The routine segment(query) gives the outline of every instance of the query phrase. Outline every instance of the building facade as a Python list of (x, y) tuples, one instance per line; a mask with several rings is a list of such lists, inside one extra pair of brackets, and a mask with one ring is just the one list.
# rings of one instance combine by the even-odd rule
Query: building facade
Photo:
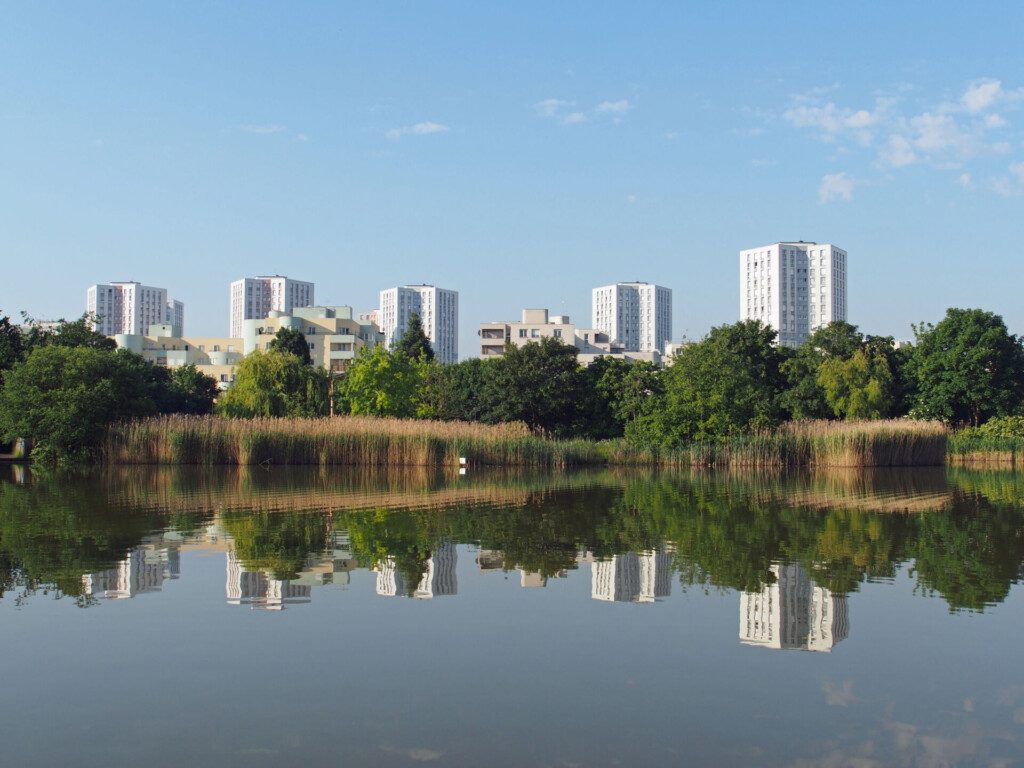
[(147, 334), (116, 334), (112, 336), (118, 346), (140, 355), (155, 365), (171, 368), (192, 364), (201, 372), (217, 381), (220, 388), (225, 389), (235, 380), (236, 370), (243, 356), (243, 342), (242, 338), (218, 337), (184, 337), (168, 324), (151, 325)]
[(847, 320), (847, 252), (833, 245), (800, 241), (777, 243), (740, 252), (739, 302), (741, 320), (757, 320), (777, 330), (779, 344), (794, 347), (802, 345), (814, 331), (832, 322)]
[(390, 288), (380, 291), (378, 316), (380, 328), (384, 335), (386, 344), (392, 349), (407, 329), (409, 318), (414, 313), (419, 315), (426, 335), (430, 342), (436, 361), (443, 363), (458, 363), (458, 292), (429, 285), (409, 285)]
[(631, 282), (604, 286), (592, 289), (592, 326), (610, 337), (612, 341), (621, 345), (626, 352), (663, 352), (672, 335), (672, 289), (644, 282)]
[(334, 373), (342, 373), (364, 347), (371, 347), (383, 342), (383, 336), (376, 324), (356, 319), (351, 306), (311, 306), (295, 308), (290, 314), (272, 310), (267, 318), (246, 320), (242, 325), (241, 341), (244, 355), (256, 350), (267, 351), (279, 329), (286, 328), (300, 331), (306, 339), (313, 364), (325, 368)]
[(815, 584), (806, 570), (796, 563), (771, 566), (775, 582), (765, 586), (761, 592), (741, 592), (739, 637), (742, 643), (778, 649), (796, 649), (823, 652), (829, 652), (835, 644), (846, 638), (850, 632), (846, 597), (835, 595), (830, 591)]
[(284, 276), (275, 275), (239, 279), (230, 284), (230, 326), (229, 335), (236, 338), (242, 335), (243, 324), (246, 320), (267, 318), (273, 310), (290, 315), (295, 308), (311, 306), (315, 303), (313, 283), (290, 279)]
[(615, 555), (611, 559), (592, 562), (592, 599), (614, 602), (634, 602), (649, 603), (671, 595), (672, 572), (670, 556), (662, 550), (638, 553), (632, 552)]
[(578, 348), (578, 361), (585, 366), (602, 356), (624, 359), (642, 360), (656, 364), (661, 363), (658, 351), (628, 351), (623, 344), (612, 341), (608, 334), (595, 328), (579, 328), (565, 315), (550, 316), (547, 309), (523, 309), (520, 321), (498, 321), (480, 324), (478, 332), (480, 339), (480, 357), (487, 358), (503, 356), (509, 345), (522, 346), (531, 342), (538, 342), (544, 338), (553, 338)]
[(184, 331), (184, 303), (174, 300), (168, 300), (166, 289), (142, 285), (134, 281), (92, 285), (87, 289), (86, 312), (90, 315), (92, 328), (98, 332), (108, 336), (123, 334), (143, 335), (148, 333), (151, 325), (170, 324), (180, 336)]

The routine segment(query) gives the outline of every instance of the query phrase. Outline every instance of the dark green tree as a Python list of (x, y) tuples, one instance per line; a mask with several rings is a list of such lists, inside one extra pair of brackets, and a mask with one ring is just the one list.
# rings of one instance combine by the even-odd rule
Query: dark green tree
[(174, 368), (170, 373), (168, 384), (168, 401), (163, 410), (170, 412), (200, 415), (212, 413), (215, 401), (219, 393), (217, 382), (212, 378), (200, 372), (196, 366), (191, 364)]
[(293, 354), (306, 364), (310, 365), (312, 361), (308, 343), (304, 335), (298, 329), (282, 327), (278, 330), (270, 344), (269, 350)]
[(493, 363), (484, 396), (487, 421), (492, 422), (524, 421), (531, 429), (559, 437), (571, 434), (574, 423), (581, 390), (581, 370), (576, 358), (577, 349), (552, 338), (542, 338), (539, 343), (531, 342), (521, 346), (509, 344), (503, 356)]
[(842, 321), (836, 321), (816, 330), (803, 345), (786, 357), (781, 364), (781, 370), (786, 380), (786, 387), (781, 398), (781, 404), (792, 418), (802, 419), (828, 418), (834, 415), (826, 399), (825, 393), (818, 381), (818, 371), (823, 362), (833, 358), (848, 359), (861, 347), (861, 335), (856, 326)]
[(439, 420), (485, 421), (487, 416), (487, 405), (482, 395), (487, 389), (487, 382), (494, 369), (494, 361), (471, 358), (452, 365), (431, 364), (425, 369), (421, 393), (424, 415)]
[(434, 360), (434, 353), (430, 343), (424, 331), (420, 316), (416, 313), (410, 313), (406, 329), (395, 346), (394, 350), (404, 352), (411, 360), (419, 360), (430, 361)]
[(937, 325), (923, 324), (914, 327), (916, 338), (911, 366), (917, 389), (913, 412), (918, 417), (940, 419), (948, 423), (979, 425), (991, 417), (1011, 414), (1020, 408), (1024, 397), (1024, 347), (1018, 337), (1009, 333), (1000, 315), (978, 309), (963, 309), (951, 308)]
[(780, 397), (784, 381), (779, 367), (784, 354), (775, 346), (775, 331), (756, 321), (743, 321), (735, 324), (716, 327), (701, 341), (684, 347), (663, 375), (664, 395), (647, 399), (642, 415), (629, 424), (626, 434), (633, 443), (678, 447), (697, 441), (715, 440), (777, 426), (782, 416)]
[(603, 356), (597, 358), (581, 371), (581, 392), (574, 435), (594, 439), (608, 439), (620, 437), (624, 434), (625, 425), (640, 414), (647, 399), (662, 393), (661, 380), (657, 369), (652, 363), (619, 359)]
[(89, 347), (48, 346), (35, 348), (22, 363), (17, 364), (6, 374), (0, 394), (0, 436), (7, 439), (22, 437), (34, 440), (33, 457), (43, 460), (84, 459), (91, 457), (104, 436), (105, 428), (115, 420), (152, 415), (160, 411), (165, 393), (166, 371), (160, 371), (137, 355), (122, 351), (113, 353)]
[(2, 380), (2, 374), (22, 359), (25, 351), (25, 341), (19, 327), (13, 324), (8, 316), (0, 316), (0, 380)]
[(45, 329), (35, 320), (23, 313), (24, 324), (29, 327), (25, 337), (26, 351), (41, 346), (84, 347), (108, 351), (116, 350), (116, 344), (114, 340), (94, 330), (95, 316), (86, 313), (75, 321), (60, 320), (55, 327)]

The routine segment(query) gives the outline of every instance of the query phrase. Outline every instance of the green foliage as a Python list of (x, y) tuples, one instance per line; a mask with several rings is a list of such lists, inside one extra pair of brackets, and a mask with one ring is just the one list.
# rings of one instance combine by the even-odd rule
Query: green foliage
[(669, 448), (681, 447), (696, 441), (717, 440), (777, 426), (782, 416), (780, 399), (783, 383), (780, 366), (783, 355), (774, 345), (775, 331), (755, 321), (745, 321), (734, 324), (716, 327), (703, 339), (680, 350), (673, 365), (663, 372), (664, 394), (647, 400), (642, 416), (628, 425), (626, 437), (638, 445), (651, 444)]
[(162, 410), (168, 412), (198, 415), (213, 413), (214, 403), (219, 393), (217, 382), (212, 378), (200, 372), (195, 365), (190, 364), (173, 368), (169, 374), (167, 402)]
[(112, 351), (117, 348), (114, 340), (94, 330), (92, 326), (95, 318), (87, 313), (75, 321), (60, 320), (54, 328), (44, 329), (33, 319), (22, 314), (28, 326), (26, 337), (26, 348), (31, 349), (40, 346), (84, 347), (105, 351)]
[(893, 380), (888, 361), (883, 354), (859, 348), (847, 359), (833, 357), (823, 361), (818, 369), (817, 382), (824, 391), (826, 401), (836, 416), (849, 419), (878, 419), (888, 414), (893, 404)]
[(353, 415), (364, 415), (401, 418), (415, 416), (420, 410), (420, 389), (425, 377), (426, 363), (410, 357), (400, 350), (389, 352), (380, 344), (371, 349), (364, 348), (349, 368), (338, 389), (340, 410), (346, 410)]
[(911, 367), (917, 390), (913, 411), (915, 416), (938, 419), (953, 424), (979, 425), (992, 417), (1012, 414), (1021, 407), (1024, 396), (1024, 347), (1017, 336), (1009, 334), (1001, 316), (978, 309), (961, 309), (951, 308), (937, 325), (923, 324), (914, 327), (916, 339)]
[(420, 397), (423, 415), (440, 420), (487, 421), (488, 406), (483, 396), (488, 388), (488, 380), (493, 372), (494, 361), (486, 361), (479, 358), (471, 358), (455, 364), (443, 365), (432, 364), (425, 368)]
[(151, 415), (160, 411), (164, 403), (166, 374), (136, 355), (122, 351), (111, 353), (88, 346), (43, 346), (37, 348), (6, 374), (0, 396), (0, 433), (6, 440), (22, 436), (35, 442), (33, 457), (42, 460), (79, 459), (90, 457), (103, 437), (106, 427), (117, 420)]
[(25, 349), (25, 342), (20, 328), (12, 323), (8, 316), (0, 316), (0, 380), (2, 380), (2, 374), (22, 359)]
[(521, 346), (510, 344), (502, 357), (490, 364), (485, 400), (488, 405), (486, 421), (493, 422), (523, 421), (533, 430), (559, 437), (570, 435), (575, 421), (582, 383), (580, 367), (576, 359), (577, 349), (552, 338), (542, 338), (539, 343), (531, 342)]
[(624, 360), (601, 356), (581, 371), (581, 390), (575, 434), (597, 440), (618, 438), (623, 436), (626, 424), (640, 415), (647, 399), (661, 394), (663, 390), (658, 370), (652, 363)]
[(296, 356), (304, 363), (308, 365), (312, 363), (309, 345), (304, 335), (298, 329), (282, 327), (278, 330), (270, 344), (269, 350), (284, 353), (288, 353)]
[(394, 351), (401, 351), (412, 360), (421, 361), (434, 361), (434, 353), (422, 325), (421, 319), (418, 313), (411, 313), (405, 331), (395, 346)]
[(326, 547), (329, 522), (327, 513), (320, 512), (256, 511), (226, 511), (221, 517), (222, 524), (233, 540), (236, 555), (249, 571), (267, 571), (273, 578), (283, 580), (294, 579), (305, 566), (308, 555), (322, 552)]
[(264, 352), (257, 350), (245, 357), (238, 366), (235, 383), (217, 399), (217, 411), (226, 416), (237, 418), (248, 418), (277, 416), (308, 417), (325, 416), (328, 411), (328, 377), (326, 371), (306, 365), (301, 359), (293, 354), (275, 351)]
[(856, 327), (843, 321), (836, 321), (814, 331), (803, 345), (794, 352), (788, 354), (781, 364), (781, 370), (787, 382), (787, 386), (781, 397), (781, 404), (793, 419), (814, 419), (827, 418), (833, 415), (833, 410), (828, 403), (823, 389), (818, 380), (818, 371), (823, 362), (834, 358), (847, 359), (861, 347), (861, 335)]

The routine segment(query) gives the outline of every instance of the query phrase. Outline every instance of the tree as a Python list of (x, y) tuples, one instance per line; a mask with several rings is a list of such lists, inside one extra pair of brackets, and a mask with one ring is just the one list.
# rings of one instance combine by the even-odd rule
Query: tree
[(6, 373), (0, 395), (0, 436), (9, 439), (24, 437), (34, 441), (33, 458), (45, 461), (86, 459), (91, 457), (102, 440), (106, 427), (115, 420), (152, 415), (160, 411), (166, 374), (136, 355), (123, 351), (113, 353), (90, 347), (44, 346), (35, 349), (20, 363)]
[(494, 361), (484, 396), (486, 404), (486, 420), (492, 423), (515, 421), (525, 422), (531, 429), (560, 437), (570, 434), (574, 423), (581, 390), (581, 369), (576, 359), (577, 349), (554, 338), (542, 338), (539, 343), (530, 342), (522, 346), (510, 344), (501, 358)]
[(978, 309), (963, 309), (951, 308), (937, 325), (923, 324), (914, 327), (916, 339), (911, 364), (917, 390), (913, 413), (919, 417), (940, 419), (948, 423), (978, 425), (994, 416), (1008, 415), (1019, 409), (1024, 398), (1024, 347), (1017, 336), (1009, 334), (1005, 324), (999, 315)]
[(213, 378), (201, 373), (195, 365), (190, 364), (174, 368), (170, 373), (168, 385), (169, 392), (168, 403), (164, 410), (171, 412), (201, 415), (212, 413), (215, 401), (219, 393), (217, 383)]
[(608, 439), (620, 437), (624, 434), (625, 425), (639, 415), (647, 398), (660, 394), (662, 388), (657, 368), (652, 363), (619, 359), (603, 356), (597, 358), (581, 371), (581, 396), (574, 435), (594, 439)]
[(37, 321), (22, 313), (28, 331), (25, 337), (26, 350), (41, 346), (84, 347), (111, 352), (118, 347), (114, 340), (94, 330), (95, 316), (87, 312), (75, 321), (60, 320), (53, 328), (43, 329)]
[(720, 439), (776, 426), (782, 415), (780, 396), (783, 386), (780, 364), (783, 354), (774, 344), (775, 331), (757, 321), (743, 321), (735, 324), (716, 327), (703, 339), (680, 350), (673, 364), (662, 373), (665, 394), (647, 399), (642, 416), (629, 424), (625, 435), (634, 443), (678, 447), (697, 441)]
[(848, 419), (878, 419), (887, 415), (893, 404), (893, 379), (888, 360), (880, 352), (867, 349), (859, 349), (848, 359), (833, 357), (822, 362), (817, 375), (817, 383), (824, 389), (826, 401), (836, 416)]
[(312, 417), (325, 416), (328, 411), (328, 374), (322, 368), (307, 366), (297, 355), (273, 350), (265, 352), (256, 350), (240, 362), (233, 385), (218, 398), (217, 411), (224, 415), (237, 418), (270, 417)]
[(2, 374), (22, 359), (25, 349), (25, 342), (20, 328), (11, 323), (9, 316), (0, 316), (0, 379), (2, 379)]
[(482, 395), (488, 388), (487, 382), (494, 369), (494, 361), (471, 358), (452, 365), (429, 364), (425, 369), (420, 398), (423, 415), (441, 420), (485, 421), (487, 412), (487, 405)]
[(308, 343), (304, 335), (298, 329), (282, 327), (278, 330), (270, 344), (269, 350), (274, 351), (293, 354), (306, 364), (311, 366), (312, 360)]
[(819, 368), (824, 361), (835, 358), (843, 360), (852, 356), (861, 346), (861, 335), (857, 327), (843, 321), (835, 321), (814, 331), (805, 343), (794, 352), (789, 354), (781, 364), (781, 370), (787, 382), (787, 386), (781, 397), (781, 404), (793, 419), (828, 418), (833, 412), (826, 399), (825, 393), (818, 381)]
[(411, 360), (421, 360), (430, 361), (434, 360), (434, 353), (431, 345), (424, 331), (420, 316), (416, 313), (411, 313), (405, 330), (395, 347), (395, 351), (403, 351)]
[(349, 368), (339, 388), (340, 410), (346, 410), (353, 415), (366, 415), (405, 418), (416, 416), (420, 405), (419, 392), (424, 376), (425, 363), (411, 358), (399, 349), (389, 353), (381, 344), (370, 349), (364, 348)]

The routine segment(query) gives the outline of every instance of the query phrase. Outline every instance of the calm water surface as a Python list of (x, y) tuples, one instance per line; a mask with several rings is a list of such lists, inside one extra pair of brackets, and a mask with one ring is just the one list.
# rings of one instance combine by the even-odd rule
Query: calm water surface
[(551, 475), (281, 471), (132, 470), (68, 479), (0, 466), (0, 766), (412, 766), (425, 765), (507, 766), (712, 765), (731, 766), (1024, 765), (1024, 596), (1024, 478), (1008, 472), (931, 471), (772, 476), (603, 473)]

